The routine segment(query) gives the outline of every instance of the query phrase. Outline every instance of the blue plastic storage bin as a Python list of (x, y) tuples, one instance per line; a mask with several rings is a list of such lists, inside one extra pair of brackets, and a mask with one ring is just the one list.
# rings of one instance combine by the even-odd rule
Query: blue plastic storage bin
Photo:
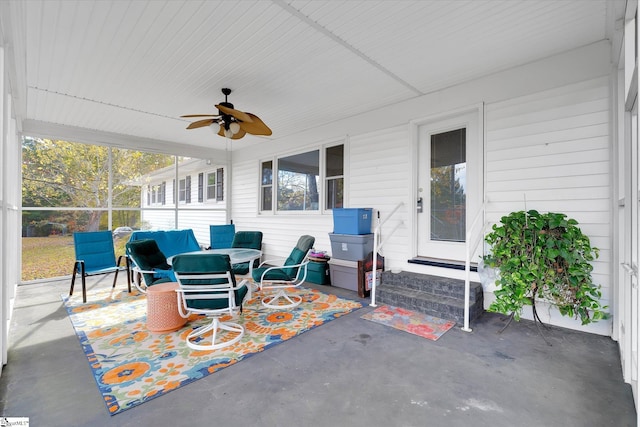
[(358, 235), (371, 233), (372, 208), (333, 208), (334, 232), (336, 234), (345, 234)]

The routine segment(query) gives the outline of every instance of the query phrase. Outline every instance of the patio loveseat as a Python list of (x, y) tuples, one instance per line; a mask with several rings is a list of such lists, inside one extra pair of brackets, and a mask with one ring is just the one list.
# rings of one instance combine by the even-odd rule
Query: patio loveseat
[[(166, 258), (179, 254), (202, 250), (190, 228), (183, 230), (136, 231), (131, 234), (127, 247), (127, 257), (133, 273), (134, 283), (140, 291), (145, 292), (148, 286), (169, 281), (175, 281), (175, 276), (166, 262)], [(149, 246), (144, 244), (150, 240), (155, 241), (153, 253), (149, 253)], [(135, 256), (130, 252), (133, 246), (138, 247), (140, 253)], [(143, 276), (146, 286), (142, 287), (141, 280)], [(160, 255), (164, 260), (159, 260)], [(136, 264), (136, 258), (140, 258)]]

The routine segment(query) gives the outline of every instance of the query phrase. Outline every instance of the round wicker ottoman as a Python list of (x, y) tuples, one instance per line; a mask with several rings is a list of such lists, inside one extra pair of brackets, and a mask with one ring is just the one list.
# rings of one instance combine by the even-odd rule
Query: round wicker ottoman
[(147, 290), (147, 329), (153, 332), (168, 332), (180, 329), (188, 320), (180, 316), (178, 309), (177, 293), (175, 291), (180, 285), (175, 282), (171, 282), (150, 286)]

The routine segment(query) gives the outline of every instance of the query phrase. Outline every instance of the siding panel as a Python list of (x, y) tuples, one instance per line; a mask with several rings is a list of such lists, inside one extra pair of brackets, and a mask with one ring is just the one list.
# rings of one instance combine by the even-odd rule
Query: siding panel
[[(603, 304), (608, 304), (613, 292), (610, 281), (611, 261), (611, 170), (609, 124), (609, 99), (608, 78), (595, 79), (486, 106), (486, 181), (487, 219), (491, 225), (499, 221), (500, 217), (516, 210), (533, 209), (543, 212), (561, 212), (577, 220), (584, 233), (590, 238), (592, 245), (600, 249), (600, 257), (594, 263), (594, 281), (602, 286)], [(562, 323), (558, 314), (552, 310), (544, 314)], [(601, 331), (608, 331), (610, 320), (597, 327)]]

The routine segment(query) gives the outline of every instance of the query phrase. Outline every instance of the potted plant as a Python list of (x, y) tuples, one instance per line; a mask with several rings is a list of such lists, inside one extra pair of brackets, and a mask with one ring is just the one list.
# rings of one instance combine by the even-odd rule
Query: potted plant
[(561, 314), (581, 319), (583, 325), (606, 318), (607, 314), (599, 301), (601, 295), (600, 286), (593, 283), (591, 273), (593, 269), (591, 262), (598, 257), (598, 248), (592, 247), (589, 238), (583, 234), (576, 220), (567, 218), (566, 214), (556, 213), (548, 213), (542, 214), (534, 210), (514, 212), (501, 218), (501, 223), (493, 226), (492, 231), (485, 236), (485, 240), (491, 247), (491, 253), (482, 258), (486, 265), (497, 269), (498, 273), (496, 282), (495, 299), (487, 310), (510, 315), (510, 321), (514, 318), (519, 321), (524, 305), (531, 305), (535, 321), (542, 323), (537, 315), (536, 300), (543, 300), (556, 306)]

